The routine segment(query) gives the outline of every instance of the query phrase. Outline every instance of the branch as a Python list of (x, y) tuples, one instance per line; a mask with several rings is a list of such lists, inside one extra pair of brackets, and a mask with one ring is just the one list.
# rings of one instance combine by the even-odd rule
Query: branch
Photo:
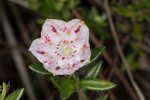
[(108, 3), (108, 0), (104, 0), (104, 5), (106, 12), (108, 16), (108, 19), (112, 33), (113, 38), (115, 42), (116, 46), (117, 49), (123, 63), (124, 63), (126, 71), (127, 71), (128, 76), (130, 80), (138, 95), (140, 99), (141, 100), (145, 100), (145, 98), (143, 94), (138, 86), (134, 80), (133, 76), (129, 69), (129, 66), (126, 60), (122, 50), (120, 46), (119, 39), (117, 35), (117, 33), (115, 29), (114, 24), (112, 20), (111, 13)]

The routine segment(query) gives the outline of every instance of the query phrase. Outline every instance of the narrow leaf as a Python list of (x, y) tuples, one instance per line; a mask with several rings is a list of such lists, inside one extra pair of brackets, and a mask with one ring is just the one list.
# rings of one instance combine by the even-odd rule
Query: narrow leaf
[(20, 100), (21, 96), (23, 95), (24, 89), (25, 88), (20, 88), (22, 89), (19, 89), (15, 91), (9, 95), (7, 97), (5, 100)]
[(104, 50), (105, 47), (101, 46), (103, 47), (93, 49), (91, 57), (91, 62), (89, 63), (92, 63), (97, 60), (97, 58), (101, 55)]
[(50, 77), (50, 79), (54, 86), (59, 89), (61, 88), (60, 83), (62, 80), (56, 77), (52, 77), (54, 76)]
[(101, 46), (103, 47), (98, 48), (94, 48), (92, 51), (91, 57), (91, 61), (90, 62), (85, 64), (84, 66), (89, 66), (87, 65), (91, 64), (96, 61), (99, 56), (101, 55), (105, 48), (106, 47)]
[(33, 64), (29, 66), (29, 69), (37, 73), (45, 75), (50, 75), (51, 73), (46, 70), (43, 66), (43, 64)]
[(4, 100), (7, 92), (7, 87), (6, 83), (3, 82), (2, 86), (3, 88), (2, 92), (0, 96), (0, 100)]
[(81, 80), (80, 83), (81, 87), (92, 90), (106, 90), (111, 89), (116, 86), (115, 84), (106, 80), (92, 79), (83, 79), (85, 80)]
[(85, 77), (86, 78), (96, 78), (99, 72), (102, 65), (102, 62), (100, 62), (98, 63), (88, 71)]

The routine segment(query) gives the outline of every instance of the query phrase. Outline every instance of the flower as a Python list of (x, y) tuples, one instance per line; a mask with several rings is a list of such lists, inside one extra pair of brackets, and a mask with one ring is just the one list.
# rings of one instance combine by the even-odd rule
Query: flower
[(41, 37), (42, 38), (35, 39), (32, 43), (29, 49), (30, 52), (43, 64), (45, 69), (46, 69), (54, 75), (68, 75), (73, 73), (84, 65), (90, 61), (91, 51), (90, 52), (89, 37), (89, 31), (88, 27), (84, 24), (84, 22), (78, 19), (74, 19), (68, 22), (66, 22), (62, 20), (50, 19), (46, 19), (46, 20), (42, 28)]

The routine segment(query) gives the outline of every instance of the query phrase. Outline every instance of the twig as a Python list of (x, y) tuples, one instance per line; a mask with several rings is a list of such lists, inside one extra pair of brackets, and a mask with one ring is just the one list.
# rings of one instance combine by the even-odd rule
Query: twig
[[(35, 97), (34, 93), (32, 89), (32, 88), (28, 75), (27, 71), (24, 64), (23, 59), (21, 55), (21, 54), (18, 49), (12, 49), (12, 52), (11, 53), (14, 60), (16, 64), (16, 67), (23, 83), (25, 87), (25, 89), (27, 92), (27, 94), (29, 98), (29, 100), (37, 100)], [(15, 47), (17, 46), (17, 42), (14, 35), (12, 34), (14, 34), (9, 21), (8, 20), (7, 14), (5, 13), (5, 9), (3, 3), (4, 2), (0, 0), (0, 8), (2, 12), (0, 18), (1, 16), (2, 25), (4, 29), (5, 35), (11, 48)]]
[(113, 38), (115, 42), (116, 46), (117, 49), (123, 63), (124, 63), (128, 76), (130, 80), (138, 95), (140, 100), (145, 100), (145, 98), (143, 94), (138, 86), (134, 80), (133, 76), (129, 69), (129, 66), (125, 58), (121, 48), (120, 45), (116, 30), (115, 29), (114, 25), (112, 20), (111, 13), (108, 3), (108, 0), (104, 0), (104, 5), (106, 12), (107, 13), (110, 26), (112, 33)]

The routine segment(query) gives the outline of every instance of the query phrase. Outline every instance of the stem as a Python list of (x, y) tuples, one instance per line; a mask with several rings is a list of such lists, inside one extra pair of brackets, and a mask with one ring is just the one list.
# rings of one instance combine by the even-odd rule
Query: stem
[(108, 19), (112, 33), (113, 38), (115, 42), (116, 46), (117, 49), (119, 54), (122, 61), (125, 66), (126, 71), (129, 78), (132, 84), (135, 89), (136, 93), (137, 91), (137, 95), (138, 95), (140, 100), (145, 100), (145, 98), (142, 92), (134, 79), (132, 74), (130, 70), (129, 69), (129, 65), (127, 61), (126, 60), (121, 47), (120, 44), (120, 40), (119, 42), (118, 36), (116, 30), (114, 26), (114, 24), (112, 20), (111, 12), (109, 7), (108, 0), (104, 0), (104, 7), (106, 12), (108, 16)]
[(88, 100), (87, 96), (85, 94), (81, 88), (80, 89), (79, 82), (79, 78), (74, 75), (76, 74), (73, 74), (73, 76), (76, 82), (76, 90), (78, 94), (80, 100)]

